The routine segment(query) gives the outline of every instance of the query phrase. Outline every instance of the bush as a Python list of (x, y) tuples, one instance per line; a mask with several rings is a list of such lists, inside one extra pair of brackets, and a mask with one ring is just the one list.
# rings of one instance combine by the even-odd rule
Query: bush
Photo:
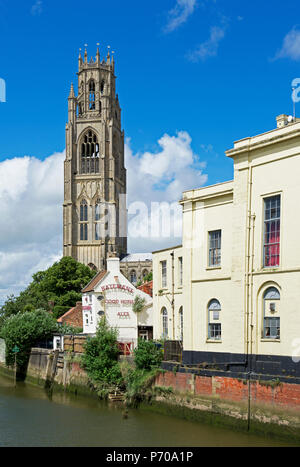
[(57, 324), (51, 314), (43, 310), (36, 310), (17, 314), (6, 319), (1, 330), (1, 337), (5, 340), (6, 348), (6, 363), (8, 366), (14, 364), (14, 354), (12, 350), (15, 345), (21, 350), (17, 354), (17, 365), (19, 373), (25, 374), (31, 349), (37, 341), (51, 337), (57, 328)]
[(82, 357), (82, 364), (92, 382), (95, 383), (100, 383), (105, 386), (118, 386), (122, 385), (122, 376), (118, 362), (118, 357), (119, 351), (117, 339), (118, 334), (116, 330), (109, 327), (104, 317), (99, 323), (96, 333), (96, 336), (87, 340), (85, 344), (84, 353)]
[(158, 348), (153, 341), (148, 341), (140, 339), (138, 342), (138, 347), (134, 351), (135, 363), (137, 368), (142, 370), (146, 370), (150, 371), (154, 368), (158, 368), (162, 362), (163, 356), (161, 352)]

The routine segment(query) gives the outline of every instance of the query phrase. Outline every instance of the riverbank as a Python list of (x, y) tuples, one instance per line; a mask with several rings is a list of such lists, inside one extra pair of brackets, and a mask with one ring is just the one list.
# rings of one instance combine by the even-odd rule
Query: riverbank
[[(238, 392), (230, 391), (224, 395), (220, 382), (208, 377), (197, 380), (197, 375), (172, 371), (163, 370), (158, 375), (152, 387), (147, 389), (146, 400), (139, 405), (140, 410), (168, 415), (187, 420), (246, 433), (247, 432), (272, 439), (276, 439), (300, 445), (300, 412), (295, 399), (295, 407), (289, 408), (267, 403), (263, 404), (254, 400), (254, 389), (249, 402), (247, 395), (247, 383), (241, 380), (234, 383), (242, 392), (244, 398), (235, 401)], [(55, 392), (61, 391), (97, 399), (97, 395), (89, 383), (88, 377), (80, 365), (80, 354), (63, 353), (42, 349), (32, 349), (25, 382), (42, 387)], [(267, 393), (273, 395), (282, 388), (278, 385), (260, 385)], [(1, 364), (0, 373), (11, 378), (14, 378), (14, 371)], [(229, 388), (232, 383), (229, 379), (224, 381)], [(257, 386), (258, 382), (251, 382)], [(214, 388), (212, 393), (209, 388)]]
[(123, 408), (120, 404), (110, 403), (96, 398), (77, 395), (72, 394), (66, 391), (58, 391), (54, 390), (51, 394), (40, 386), (29, 384), (19, 381), (15, 389), (13, 378), (0, 377), (0, 404), (1, 408), (0, 427), (0, 447), (95, 447), (114, 448), (120, 447), (128, 452), (141, 447), (141, 453), (145, 452), (143, 447), (176, 448), (188, 448), (195, 447), (192, 452), (199, 454), (199, 447), (272, 447), (285, 446), (289, 444), (250, 434), (193, 421), (189, 421), (177, 416), (172, 416), (161, 414), (154, 410), (145, 410), (141, 407), (137, 409), (129, 408), (125, 418)]

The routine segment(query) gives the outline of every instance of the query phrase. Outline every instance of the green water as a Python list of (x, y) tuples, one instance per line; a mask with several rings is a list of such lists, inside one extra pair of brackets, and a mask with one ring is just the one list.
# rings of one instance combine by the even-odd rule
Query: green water
[(12, 380), (0, 376), (0, 447), (68, 447), (92, 447), (96, 446), (113, 447), (224, 447), (285, 446), (286, 444), (249, 434), (236, 432), (178, 418), (141, 410), (129, 410), (128, 418), (124, 418), (122, 407), (96, 400), (92, 398), (76, 396), (63, 393), (54, 393), (51, 397), (41, 388), (18, 382), (16, 389)]

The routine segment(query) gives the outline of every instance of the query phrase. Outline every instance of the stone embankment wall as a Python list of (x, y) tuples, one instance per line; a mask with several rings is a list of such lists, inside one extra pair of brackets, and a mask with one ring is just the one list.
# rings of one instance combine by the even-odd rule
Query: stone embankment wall
[(266, 425), (276, 425), (284, 428), (300, 439), (300, 385), (285, 383), (275, 380), (264, 381), (252, 380), (250, 382), (246, 379), (212, 375), (204, 376), (187, 372), (165, 371), (157, 376), (155, 383), (157, 389), (161, 388), (156, 398), (157, 402), (166, 402), (172, 406), (179, 406), (212, 414), (217, 414), (230, 417), (244, 422), (245, 427), (249, 421)]
[(88, 383), (88, 376), (80, 366), (80, 358), (81, 354), (64, 352), (60, 352), (59, 350), (51, 350), (36, 348), (32, 348), (27, 371), (27, 380), (36, 382), (39, 384), (46, 384), (49, 386), (53, 384), (57, 384), (65, 387), (72, 387), (86, 390)]

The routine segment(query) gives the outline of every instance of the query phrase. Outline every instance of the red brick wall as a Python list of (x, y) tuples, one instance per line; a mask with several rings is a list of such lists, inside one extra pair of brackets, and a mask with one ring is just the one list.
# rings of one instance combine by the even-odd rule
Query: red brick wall
[[(156, 380), (156, 386), (171, 387), (176, 391), (180, 393), (188, 392), (195, 395), (212, 396), (217, 396), (222, 400), (240, 402), (248, 400), (248, 381), (244, 380), (227, 377), (220, 377), (214, 376), (210, 377), (194, 375), (189, 373), (174, 373), (169, 371), (159, 375)], [(300, 385), (294, 384), (282, 383), (278, 384), (273, 382), (251, 381), (251, 400), (254, 402), (268, 404), (279, 407), (294, 408), (300, 409)]]

